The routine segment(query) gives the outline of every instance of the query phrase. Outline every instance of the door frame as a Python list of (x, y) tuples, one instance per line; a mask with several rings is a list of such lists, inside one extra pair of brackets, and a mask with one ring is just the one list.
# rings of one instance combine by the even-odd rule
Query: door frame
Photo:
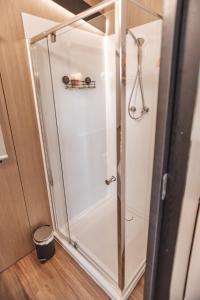
[(156, 140), (154, 162), (149, 230), (147, 257), (147, 265), (145, 277), (145, 285), (144, 300), (170, 300), (170, 287), (177, 236), (182, 202), (185, 188), (187, 169), (190, 147), (190, 139), (196, 96), (197, 83), (199, 68), (199, 60), (200, 46), (198, 42), (198, 29), (200, 26), (198, 15), (198, 0), (178, 0), (167, 4), (165, 8), (161, 60), (161, 69), (159, 87)]

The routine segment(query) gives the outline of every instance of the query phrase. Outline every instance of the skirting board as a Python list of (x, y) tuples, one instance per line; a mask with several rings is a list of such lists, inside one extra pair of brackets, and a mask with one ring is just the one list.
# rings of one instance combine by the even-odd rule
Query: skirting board
[(116, 286), (115, 286), (113, 282), (107, 278), (92, 265), (94, 264), (91, 263), (80, 253), (70, 244), (68, 242), (64, 237), (57, 232), (55, 230), (54, 235), (57, 241), (73, 258), (90, 277), (95, 281), (97, 285), (101, 287), (109, 297), (113, 300), (127, 300), (133, 290), (136, 286), (140, 279), (143, 275), (145, 270), (145, 262), (142, 264), (140, 269), (139, 269), (137, 274), (128, 286), (123, 292)]

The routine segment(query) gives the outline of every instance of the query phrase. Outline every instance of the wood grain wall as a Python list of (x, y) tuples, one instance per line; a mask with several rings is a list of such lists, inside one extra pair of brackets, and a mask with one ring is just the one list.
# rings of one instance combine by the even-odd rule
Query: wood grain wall
[(0, 272), (12, 264), (17, 260), (32, 250), (32, 242), (28, 217), (19, 173), (16, 157), (12, 134), (11, 133), (10, 126), (4, 94), (1, 81), (1, 73), (0, 75), (0, 125), (2, 129), (5, 145), (8, 156), (8, 158), (0, 163), (0, 239)]
[(0, 0), (0, 72), (2, 76), (3, 85), (6, 97), (6, 101), (16, 153), (28, 214), (32, 231), (39, 225), (45, 223), (50, 223), (50, 212), (46, 186), (38, 131), (31, 82), (30, 78), (26, 48), (24, 38), (24, 33), (21, 15), (21, 11), (60, 22), (69, 18), (69, 14), (62, 8), (50, 0)]
[[(141, 8), (137, 7), (134, 3), (129, 0), (128, 2), (127, 0), (127, 27), (130, 28), (142, 25), (152, 21), (159, 19), (142, 10)], [(151, 9), (155, 12), (161, 15), (162, 15), (163, 11), (163, 1), (165, 0), (139, 0), (138, 2), (142, 4), (143, 6)]]

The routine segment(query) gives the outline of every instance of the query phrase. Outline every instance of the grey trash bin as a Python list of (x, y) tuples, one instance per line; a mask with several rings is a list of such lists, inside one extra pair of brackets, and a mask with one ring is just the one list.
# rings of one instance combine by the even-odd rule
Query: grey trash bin
[(43, 225), (45, 226), (41, 226), (35, 230), (33, 238), (33, 242), (34, 242), (36, 248), (37, 256), (41, 263), (43, 263), (50, 259), (55, 253), (55, 246), (53, 232), (52, 228), (48, 225)]

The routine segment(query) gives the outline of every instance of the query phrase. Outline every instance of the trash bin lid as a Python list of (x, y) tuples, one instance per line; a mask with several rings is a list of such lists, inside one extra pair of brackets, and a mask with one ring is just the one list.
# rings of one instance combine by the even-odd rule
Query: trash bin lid
[(36, 242), (44, 242), (48, 240), (53, 237), (53, 232), (51, 226), (47, 225), (45, 225), (40, 227), (34, 232), (34, 236), (33, 237)]

